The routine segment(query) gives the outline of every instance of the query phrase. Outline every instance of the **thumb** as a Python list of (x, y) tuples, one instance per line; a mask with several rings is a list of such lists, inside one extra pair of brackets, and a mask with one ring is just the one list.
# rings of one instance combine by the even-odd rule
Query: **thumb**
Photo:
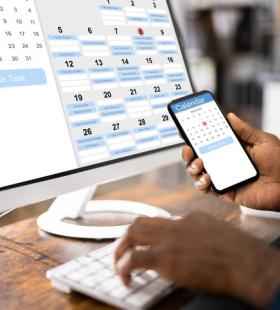
[(233, 113), (229, 113), (227, 117), (231, 125), (236, 133), (241, 139), (244, 142), (248, 144), (256, 144), (261, 141), (262, 132), (241, 119), (234, 114)]

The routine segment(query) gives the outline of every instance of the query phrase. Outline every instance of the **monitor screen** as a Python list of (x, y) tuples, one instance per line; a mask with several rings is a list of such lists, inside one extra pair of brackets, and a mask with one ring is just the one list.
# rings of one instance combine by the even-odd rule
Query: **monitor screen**
[(186, 95), (192, 92), (192, 88), (167, 1), (163, 0), (47, 0), (0, 0), (0, 141), (1, 145), (0, 160), (0, 190), (14, 186), (67, 172), (76, 172), (80, 169), (89, 169), (142, 155), (174, 146), (181, 142), (176, 128), (167, 111), (167, 104), (172, 100)]

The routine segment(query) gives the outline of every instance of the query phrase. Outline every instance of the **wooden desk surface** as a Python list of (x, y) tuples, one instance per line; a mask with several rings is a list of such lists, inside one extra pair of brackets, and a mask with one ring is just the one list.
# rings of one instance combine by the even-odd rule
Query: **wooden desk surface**
[[(67, 261), (89, 252), (104, 245), (103, 243), (58, 238), (39, 231), (36, 225), (36, 219), (32, 218), (0, 229), (0, 281), (1, 285), (0, 294), (0, 309), (10, 310), (21, 309), (57, 309), (61, 310), (88, 309), (112, 309), (112, 308), (87, 297), (77, 294), (65, 295), (52, 288), (45, 276), (47, 270)], [(280, 221), (254, 218), (242, 218), (239, 208), (230, 204), (226, 204), (218, 200), (199, 195), (190, 187), (181, 185), (175, 188), (165, 185), (158, 185), (152, 182), (142, 182), (126, 190), (116, 191), (96, 198), (101, 199), (124, 199), (144, 202), (165, 208), (177, 215), (184, 215), (193, 210), (202, 210), (216, 217), (227, 221), (269, 242), (273, 241), (280, 233)], [(176, 292), (161, 303), (154, 309), (179, 309), (181, 305), (189, 299), (189, 294), (184, 290)]]

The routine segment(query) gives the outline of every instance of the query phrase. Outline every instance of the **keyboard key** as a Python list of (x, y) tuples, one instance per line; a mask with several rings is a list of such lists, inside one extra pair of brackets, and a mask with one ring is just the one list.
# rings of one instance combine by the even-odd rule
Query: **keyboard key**
[(75, 270), (81, 267), (81, 264), (76, 261), (72, 261), (63, 265), (59, 268), (56, 270), (57, 274), (62, 275), (66, 275)]
[(104, 277), (103, 274), (98, 272), (98, 273), (92, 275), (93, 278), (97, 280), (96, 281), (100, 282), (104, 281)]
[(120, 278), (115, 276), (115, 277), (112, 278), (106, 281), (106, 283), (110, 291), (116, 288), (123, 286), (123, 284), (120, 279)]
[(125, 301), (130, 304), (130, 305), (135, 307), (146, 304), (154, 299), (154, 297), (150, 292), (146, 291), (140, 291), (128, 297)]
[(73, 281), (75, 281), (79, 282), (87, 276), (88, 275), (84, 275), (86, 274), (80, 272), (80, 271), (81, 270), (72, 272), (66, 276), (69, 279)]
[(87, 266), (88, 270), (92, 273), (95, 273), (99, 271), (105, 267), (104, 265), (97, 261), (92, 262), (90, 265)]
[(132, 279), (133, 283), (134, 283), (140, 286), (142, 285), (146, 285), (148, 282), (140, 275), (132, 278), (133, 280)]
[(94, 252), (93, 252), (88, 255), (96, 260), (98, 260), (105, 256), (103, 252), (101, 251), (96, 252), (98, 253)]
[(97, 288), (98, 290), (103, 292), (104, 293), (108, 293), (114, 289), (118, 288), (123, 284), (115, 278), (113, 278), (109, 279), (105, 280), (107, 281), (101, 282), (97, 285)]
[(106, 293), (110, 290), (107, 286), (107, 282), (105, 280), (104, 282), (100, 282), (97, 286), (96, 288), (97, 290), (102, 292), (105, 293)]
[(93, 258), (89, 256), (84, 256), (77, 259), (77, 260), (80, 264), (85, 265), (86, 265), (90, 264), (93, 260)]
[(134, 291), (138, 290), (143, 284), (138, 282), (133, 279), (132, 279), (130, 283), (129, 288), (133, 290)]
[(110, 265), (105, 267), (106, 269), (107, 270), (111, 272), (112, 274), (116, 275), (115, 267), (114, 263), (113, 265)]
[(90, 287), (92, 288), (97, 286), (98, 282), (101, 282), (98, 280), (93, 276), (89, 276), (91, 277), (86, 278), (81, 281), (81, 284), (86, 285), (84, 286)]
[(83, 267), (79, 269), (79, 273), (85, 276), (88, 276), (89, 275), (89, 271), (87, 266), (83, 266)]
[(146, 285), (157, 278), (158, 276), (158, 274), (152, 271), (147, 271), (143, 272), (143, 271), (137, 275), (133, 276), (133, 281), (141, 285)]
[(106, 269), (103, 269), (99, 271), (98, 274), (99, 275), (103, 277), (103, 279), (104, 279), (114, 276), (114, 275), (111, 271)]
[(163, 291), (168, 287), (170, 287), (171, 283), (165, 279), (159, 278), (155, 280), (150, 284), (146, 287), (150, 289), (151, 293), (159, 293)]
[(106, 256), (102, 258), (102, 263), (107, 264), (105, 265), (110, 265), (114, 264), (114, 257), (112, 256)]
[(126, 287), (122, 285), (122, 286), (108, 293), (113, 297), (114, 297), (118, 299), (122, 299), (126, 297), (131, 294), (134, 290)]

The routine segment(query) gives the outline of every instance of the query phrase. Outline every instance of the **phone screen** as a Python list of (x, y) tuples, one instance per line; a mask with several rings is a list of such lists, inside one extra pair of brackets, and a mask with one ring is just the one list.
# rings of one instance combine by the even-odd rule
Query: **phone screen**
[(242, 146), (227, 120), (218, 106), (213, 96), (210, 92), (203, 92), (201, 93), (177, 100), (169, 105), (169, 110), (182, 135), (194, 150), (197, 156), (203, 160), (206, 172), (210, 175), (215, 191), (222, 193), (227, 191), (238, 185), (251, 181), (258, 177), (258, 172), (251, 160)]

